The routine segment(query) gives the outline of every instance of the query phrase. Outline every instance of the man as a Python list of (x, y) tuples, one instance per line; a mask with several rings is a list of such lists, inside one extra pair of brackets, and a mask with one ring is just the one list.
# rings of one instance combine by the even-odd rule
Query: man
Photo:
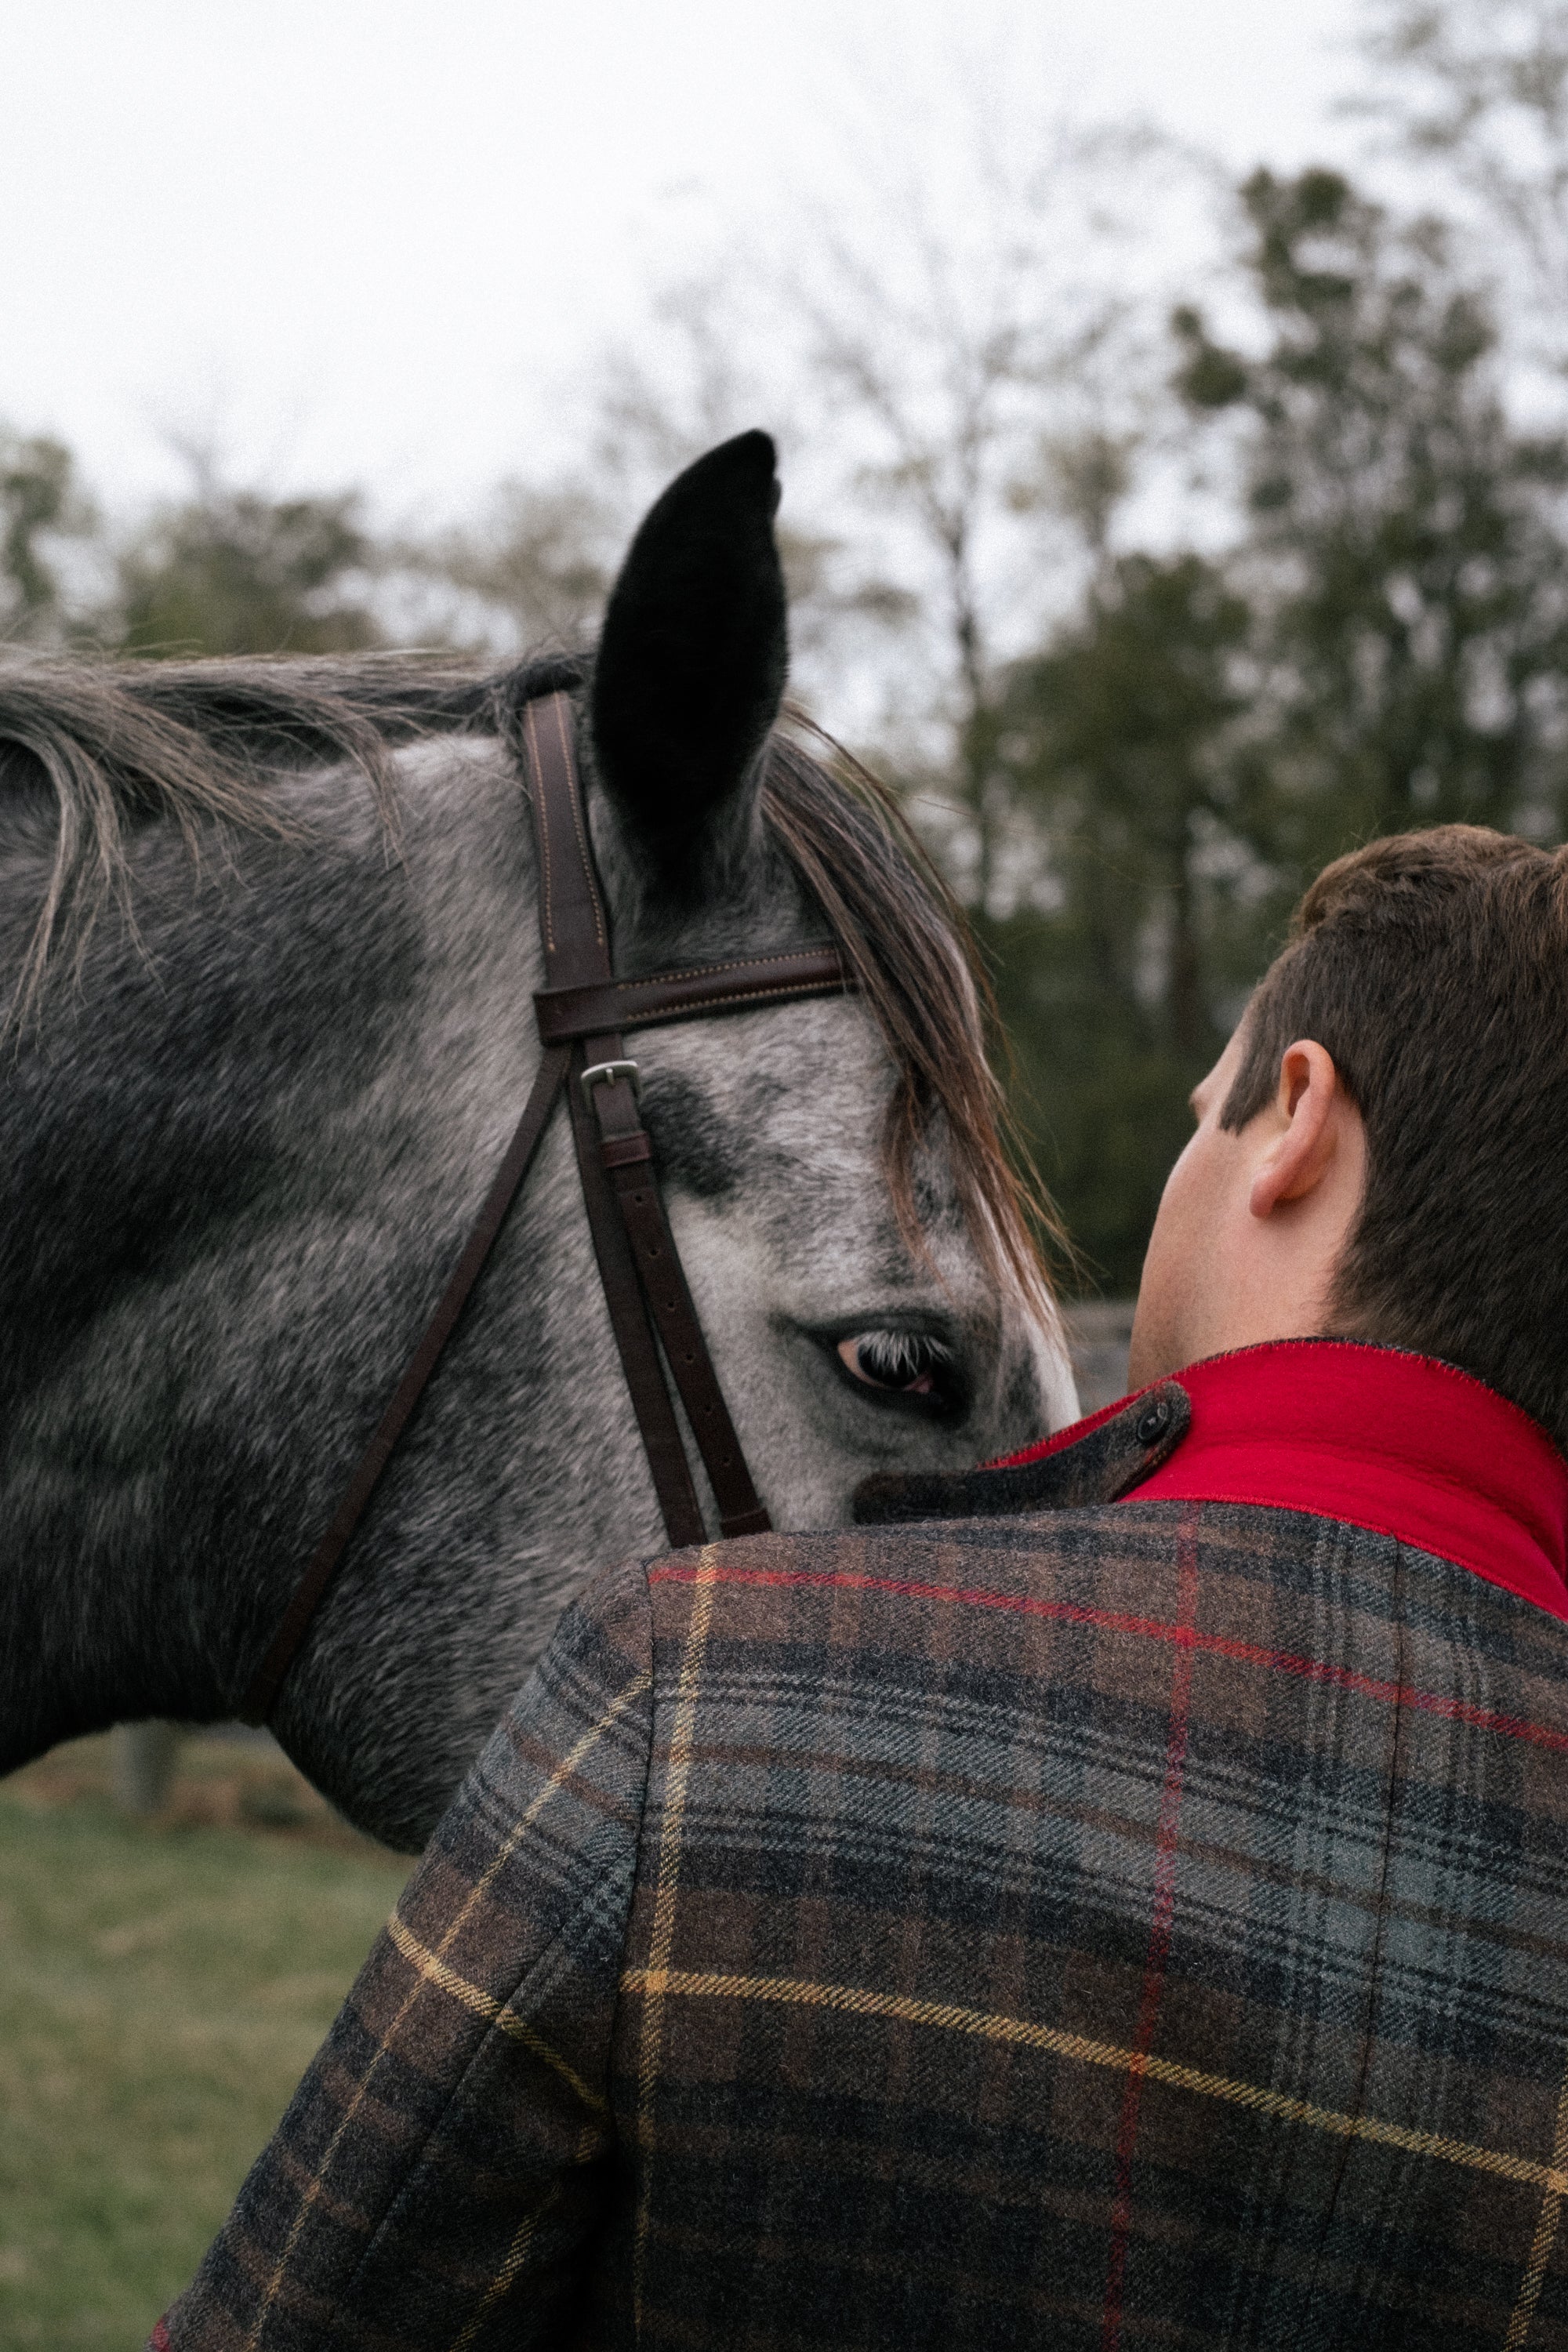
[(454, 1807), (197, 2281), (153, 2341), (195, 2347), (769, 2347), (1568, 2346), (1568, 856), (1457, 826), (1377, 844), (1327, 870), (1195, 1105), (1198, 1129), (1169, 1181), (1151, 1244), (1133, 1339), (1135, 1396), (1000, 1466), (868, 1492), (862, 1530), (724, 1544), (604, 1577), (573, 1612)]

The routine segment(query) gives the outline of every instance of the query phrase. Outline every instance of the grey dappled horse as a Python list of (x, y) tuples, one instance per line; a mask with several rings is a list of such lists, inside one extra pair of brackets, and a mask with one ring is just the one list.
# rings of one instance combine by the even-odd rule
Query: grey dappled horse
[[(763, 1501), (781, 1528), (844, 1522), (856, 1484), (879, 1468), (963, 1466), (1072, 1417), (1073, 1385), (996, 1145), (973, 992), (940, 890), (875, 791), (778, 722), (785, 657), (771, 443), (752, 434), (699, 461), (652, 509), (617, 583), (597, 661), (541, 661), (497, 677), (438, 657), (121, 666), (12, 657), (0, 667), (0, 939), (14, 1008), (1, 1073), (5, 1201), (0, 1228), (0, 1539), (5, 1547), (0, 1770), (68, 1736), (137, 1716), (206, 1721), (230, 1714), (447, 1273), (516, 1119), (540, 1052), (530, 1000), (542, 977), (531, 841), (514, 741), (526, 698), (573, 688), (593, 827), (622, 974), (837, 937), (863, 982), (858, 993), (643, 1032), (644, 1111), (700, 1319)], [(565, 1118), (558, 1114), (479, 1288), (282, 1691), (273, 1727), (299, 1765), (356, 1823), (398, 1845), (421, 1843), (573, 1592), (599, 1564), (666, 1546), (595, 1268)]]

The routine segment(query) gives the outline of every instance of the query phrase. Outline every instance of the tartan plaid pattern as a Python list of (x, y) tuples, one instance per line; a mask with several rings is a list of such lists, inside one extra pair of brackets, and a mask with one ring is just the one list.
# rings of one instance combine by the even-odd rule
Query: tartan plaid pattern
[(1029, 1516), (746, 1540), (611, 1573), (575, 1609), (459, 1796), (197, 2279), (166, 2321), (172, 2352), (491, 2352), (537, 2345), (709, 2347), (714, 2352), (898, 2346), (1517, 2347), (1568, 2347), (1568, 1627), (1482, 1579), (1386, 1538), (1294, 1511), (1136, 1501)]

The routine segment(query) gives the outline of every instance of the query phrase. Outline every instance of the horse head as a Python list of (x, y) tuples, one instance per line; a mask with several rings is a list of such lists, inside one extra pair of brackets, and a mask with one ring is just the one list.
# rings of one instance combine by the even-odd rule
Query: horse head
[[(542, 981), (536, 861), (516, 745), (530, 698), (568, 688), (616, 972), (625, 978), (837, 941), (857, 991), (641, 1031), (642, 1113), (699, 1318), (761, 1496), (778, 1528), (844, 1524), (856, 1486), (877, 1470), (963, 1467), (1072, 1417), (1072, 1380), (994, 1130), (977, 1001), (951, 907), (884, 794), (780, 713), (787, 657), (772, 443), (752, 433), (699, 460), (655, 504), (626, 556), (595, 655), (489, 677), (429, 657), (97, 667), (15, 657), (0, 672), (0, 910), (18, 1010), (4, 1073), (0, 1513), (7, 1565), (0, 1769), (63, 1737), (139, 1714), (205, 1721), (231, 1714), (475, 1216), (540, 1057), (531, 1003)], [(421, 1843), (566, 1602), (597, 1565), (666, 1543), (595, 1269), (565, 1118), (559, 1116), (282, 1688), (273, 1724), (288, 1750), (353, 1820), (396, 1844)]]

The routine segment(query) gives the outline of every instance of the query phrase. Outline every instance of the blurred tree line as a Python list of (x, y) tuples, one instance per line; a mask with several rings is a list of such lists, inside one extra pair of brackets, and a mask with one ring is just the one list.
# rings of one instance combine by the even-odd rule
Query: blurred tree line
[[(1126, 145), (1062, 148), (1012, 196), (977, 259), (915, 223), (900, 277), (874, 241), (857, 252), (833, 234), (777, 298), (794, 337), (801, 450), (823, 453), (784, 541), (800, 647), (873, 647), (892, 687), (856, 724), (857, 747), (899, 782), (969, 908), (995, 981), (1023, 1129), (1099, 1287), (1131, 1289), (1163, 1177), (1189, 1129), (1185, 1096), (1226, 1040), (1305, 879), (1329, 857), (1381, 832), (1460, 818), (1555, 841), (1568, 829), (1568, 10), (1563, 0), (1367, 0), (1368, 112), (1407, 172), (1442, 171), (1447, 213), (1378, 201), (1339, 170), (1257, 171), (1230, 196), (1227, 253), (1197, 299), (1130, 299), (1064, 267), (1064, 206), (1130, 176)], [(584, 462), (571, 477), (504, 485), (478, 525), (416, 539), (376, 532), (353, 494), (276, 499), (236, 488), (195, 457), (187, 497), (117, 540), (103, 528), (57, 440), (0, 436), (0, 630), (16, 640), (94, 642), (135, 653), (353, 650), (398, 637), (509, 648), (590, 638), (627, 528), (654, 488), (698, 448), (779, 409), (775, 334), (765, 383), (749, 381), (736, 357), (747, 339), (689, 289), (666, 307), (683, 353), (681, 383), (624, 357), (604, 372)]]
[(1217, 550), (1109, 553), (1097, 567), (1079, 611), (999, 680), (995, 706), (976, 714), (1018, 803), (1037, 816), (1049, 843), (1058, 902), (981, 922), (1032, 1100), (1047, 1106), (1059, 1193), (1088, 1255), (1115, 1285), (1131, 1284), (1163, 1172), (1189, 1129), (1184, 1098), (1222, 1046), (1306, 879), (1331, 857), (1376, 835), (1458, 818), (1555, 840), (1568, 818), (1568, 436), (1514, 425), (1500, 394), (1496, 326), (1483, 295), (1453, 276), (1447, 238), (1429, 221), (1401, 227), (1334, 172), (1259, 173), (1241, 191), (1246, 268), (1261, 332), (1233, 347), (1191, 306), (1173, 313), (1172, 386), (1195, 437), (1226, 434), (1237, 487), (1233, 530)]

